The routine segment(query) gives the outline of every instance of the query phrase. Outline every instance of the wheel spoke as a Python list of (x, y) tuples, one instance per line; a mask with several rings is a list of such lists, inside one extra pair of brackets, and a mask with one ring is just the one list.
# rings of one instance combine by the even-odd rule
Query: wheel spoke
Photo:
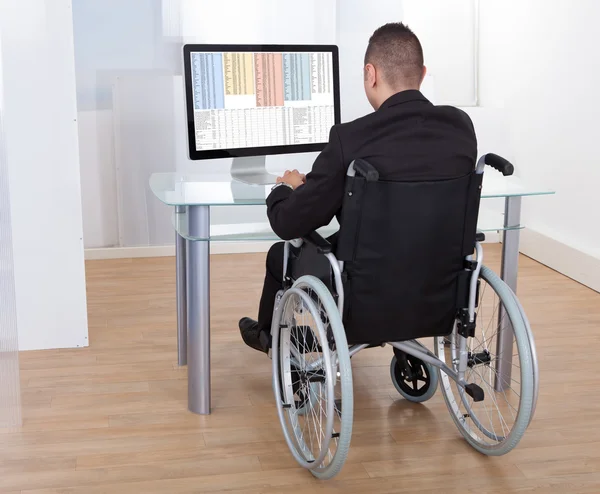
[[(532, 408), (533, 376), (531, 345), (519, 306), (515, 301), (514, 296), (502, 281), (486, 268), (482, 268), (477, 318), (474, 337), (467, 339), (468, 363), (464, 378), (465, 382), (480, 386), (484, 392), (484, 400), (476, 402), (459, 386), (454, 383), (447, 374), (442, 373), (442, 388), (447, 405), (462, 433), (474, 447), (485, 453), (504, 454), (516, 445), (529, 423)], [(459, 339), (455, 327), (447, 349), (443, 339), (438, 338), (435, 348), (437, 356), (452, 368), (459, 355)], [(509, 355), (502, 354), (495, 349), (500, 327), (510, 326), (514, 329), (513, 350)], [(515, 370), (506, 389), (496, 391), (494, 385), (498, 375), (497, 365), (501, 363), (507, 363)], [(500, 306), (504, 306), (500, 318)], [(523, 410), (524, 403), (528, 406)], [(525, 352), (525, 358), (520, 352)]]
[[(335, 302), (322, 283), (316, 279), (305, 284), (296, 283), (292, 289), (282, 297), (281, 315), (282, 338), (278, 346), (282, 354), (280, 361), (280, 385), (282, 402), (287, 404), (280, 415), (287, 443), (298, 461), (320, 478), (327, 478), (338, 472), (347, 455), (351, 433), (347, 425), (352, 419), (352, 401), (344, 414), (338, 409), (336, 398), (342, 391), (352, 394), (349, 354), (343, 327)], [(339, 385), (337, 375), (338, 365), (341, 371)], [(343, 345), (338, 348), (339, 341), (343, 341)]]

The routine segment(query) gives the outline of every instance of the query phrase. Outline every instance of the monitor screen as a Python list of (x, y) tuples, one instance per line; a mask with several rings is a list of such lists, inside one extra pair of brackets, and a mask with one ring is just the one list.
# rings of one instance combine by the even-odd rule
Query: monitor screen
[(186, 87), (190, 157), (196, 159), (235, 156), (248, 156), (321, 150), (327, 142), (331, 127), (339, 121), (339, 91), (337, 49), (331, 46), (288, 46), (276, 45), (261, 46), (235, 45), (186, 45), (184, 51), (186, 70)]

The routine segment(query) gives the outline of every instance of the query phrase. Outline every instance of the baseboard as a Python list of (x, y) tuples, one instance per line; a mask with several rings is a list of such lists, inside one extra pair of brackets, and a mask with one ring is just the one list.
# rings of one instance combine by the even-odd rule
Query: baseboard
[(525, 228), (521, 233), (520, 248), (521, 253), (582, 284), (600, 293), (600, 259), (580, 251), (573, 247), (530, 229)]
[[(132, 258), (163, 257), (170, 257), (175, 256), (175, 245), (168, 246), (156, 246), (122, 247), (90, 248), (85, 249), (85, 260), (91, 260), (123, 259)], [(267, 252), (269, 248), (273, 245), (274, 241), (246, 241), (242, 242), (211, 242), (211, 254), (225, 254), (258, 253)], [(500, 243), (500, 235), (496, 232), (486, 232), (486, 239), (485, 243)]]
[[(118, 247), (96, 248), (85, 249), (85, 260), (97, 260), (131, 258), (164, 257), (170, 257), (175, 256), (175, 245), (168, 246), (151, 246), (129, 247)], [(256, 253), (267, 252), (270, 247), (274, 242), (270, 241), (248, 241), (244, 242), (211, 242), (211, 254), (225, 254)]]
[[(547, 236), (527, 228), (521, 231), (520, 252), (525, 255), (596, 291), (600, 292), (600, 259), (587, 254)], [(117, 247), (85, 249), (85, 260), (95, 260), (129, 258), (160, 257), (175, 256), (175, 245), (167, 246)], [(211, 247), (211, 254), (223, 254), (256, 253), (267, 252), (273, 242), (269, 241), (260, 241), (254, 242), (248, 241), (246, 242), (212, 242)], [(500, 235), (495, 232), (486, 232), (486, 243), (496, 243), (500, 241)]]

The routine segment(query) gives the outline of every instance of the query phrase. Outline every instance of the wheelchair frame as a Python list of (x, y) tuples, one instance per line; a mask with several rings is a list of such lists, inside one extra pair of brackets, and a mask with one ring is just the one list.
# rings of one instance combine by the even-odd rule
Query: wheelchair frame
[[(457, 373), (422, 344), (414, 339), (401, 342), (388, 342), (388, 344), (440, 369), (450, 377), (463, 389), (467, 389), (467, 394), (472, 392), (465, 387), (469, 384), (464, 380), (464, 372)], [(469, 322), (473, 323), (475, 319), (475, 314), (477, 283), (483, 262), (483, 250), (479, 242), (476, 242), (476, 267), (471, 274), (468, 309)], [(344, 302), (344, 294), (342, 276), (344, 261), (338, 261), (333, 253), (326, 253), (325, 256), (329, 261), (333, 272), (336, 292), (338, 298), (337, 302), (340, 318), (343, 314)], [(285, 242), (283, 272), (286, 273), (289, 259), (290, 244), (297, 248), (301, 247), (304, 241), (302, 238)], [(467, 338), (461, 336), (459, 353), (461, 361), (467, 359)], [(351, 357), (371, 345), (366, 344), (350, 345), (349, 352)], [(485, 155), (478, 162), (476, 173), (482, 175), (485, 165)], [(347, 176), (354, 176), (356, 172), (353, 161), (349, 167)], [(474, 255), (468, 255), (465, 260), (472, 261)], [(317, 361), (312, 366), (317, 367)]]
[[(439, 357), (417, 340), (383, 343), (381, 347), (387, 344), (436, 368), (455, 382), (459, 389), (460, 400), (465, 403), (467, 393), (476, 403), (484, 399), (484, 392), (478, 385), (466, 382), (465, 376), (470, 356), (468, 345), (468, 337), (458, 333), (455, 323), (452, 333), (459, 339), (453, 361), (458, 370), (453, 369)], [(484, 254), (480, 242), (475, 240), (475, 253), (465, 257), (472, 265), (467, 311), (469, 324), (475, 324), (477, 303), (478, 285), (483, 265)], [(506, 287), (510, 297), (519, 311), (530, 350), (532, 377), (532, 400), (528, 425), (531, 421), (535, 412), (539, 386), (539, 379), (537, 361), (531, 328), (519, 301), (510, 288)], [(337, 299), (337, 309), (341, 320), (343, 320), (344, 292), (342, 277), (344, 262), (337, 259), (333, 253), (320, 250), (328, 260), (332, 270)], [(497, 155), (484, 155), (478, 161), (475, 174), (483, 174), (486, 163), (500, 171), (505, 175), (511, 175), (514, 167), (507, 161)], [(290, 257), (290, 245), (299, 248), (305, 242), (313, 243), (319, 247), (318, 243), (327, 244), (320, 236), (313, 234), (305, 239), (298, 239), (285, 242), (283, 267), (286, 274)], [(309, 372), (325, 365), (329, 368), (332, 359), (337, 358), (335, 353), (321, 357), (306, 367)], [(369, 344), (354, 344), (347, 349), (350, 357), (364, 349), (373, 346)], [(473, 420), (477, 428), (491, 439), (498, 440), (501, 436), (484, 430), (475, 417)], [(278, 292), (274, 313), (278, 312), (280, 302), (285, 290)], [(353, 161), (348, 168), (347, 176), (354, 176), (357, 170)], [(450, 391), (450, 381), (442, 378), (442, 386), (446, 387), (445, 397)], [(294, 455), (306, 468), (313, 469), (310, 465)], [(500, 296), (500, 317), (505, 309)], [(497, 344), (501, 344), (501, 331), (498, 331)], [(318, 464), (324, 458), (317, 458), (312, 465)], [(368, 171), (358, 169), (359, 173), (365, 176)], [(295, 287), (287, 290), (298, 291)], [(503, 328), (513, 330), (511, 326)]]
[[(462, 377), (434, 354), (422, 344), (414, 339), (401, 342), (391, 342), (387, 343), (394, 347), (420, 359), (440, 369), (449, 376), (460, 386), (464, 389), (467, 384)], [(343, 262), (337, 260), (333, 253), (324, 254), (330, 262), (334, 275), (336, 290), (338, 297), (338, 310), (341, 316), (343, 312), (344, 302), (343, 287), (342, 280)], [(476, 243), (477, 261), (477, 266), (473, 273), (471, 283), (469, 299), (469, 314), (470, 322), (474, 322), (476, 289), (477, 282), (481, 268), (483, 257), (483, 250), (478, 242)], [(290, 241), (285, 244), (284, 265), (284, 272), (286, 272), (289, 253), (289, 245), (292, 244), (296, 247), (300, 247), (303, 244), (296, 241)], [(371, 346), (368, 344), (357, 344), (349, 347), (349, 352), (351, 357), (360, 351)], [(467, 338), (462, 336), (460, 354), (462, 358), (467, 358), (466, 344)], [(320, 362), (317, 361), (311, 365), (316, 368)]]

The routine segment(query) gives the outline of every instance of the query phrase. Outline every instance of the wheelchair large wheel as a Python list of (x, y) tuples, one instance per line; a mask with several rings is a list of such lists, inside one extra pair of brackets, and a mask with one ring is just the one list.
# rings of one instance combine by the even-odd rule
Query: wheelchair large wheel
[(310, 470), (318, 479), (329, 479), (336, 475), (341, 469), (347, 457), (352, 432), (353, 404), (352, 374), (347, 342), (341, 318), (334, 300), (326, 286), (316, 277), (304, 276), (296, 281), (292, 287), (283, 294), (274, 314), (272, 331), (273, 387), (280, 420), (285, 438), (291, 452), (300, 465)]
[[(518, 444), (530, 422), (535, 404), (535, 348), (514, 292), (492, 271), (483, 265), (480, 275), (480, 283), (475, 334), (473, 338), (464, 338), (458, 334), (456, 324), (450, 336), (436, 338), (435, 349), (437, 356), (462, 377), (466, 383), (474, 383), (484, 391), (483, 401), (476, 401), (452, 380), (447, 374), (440, 370), (441, 388), (450, 413), (460, 432), (475, 449), (486, 455), (497, 456), (506, 454)], [(497, 352), (498, 331), (509, 322), (513, 329), (513, 342), (511, 351), (501, 355)], [(512, 370), (510, 379), (501, 377), (498, 366), (501, 362)]]

